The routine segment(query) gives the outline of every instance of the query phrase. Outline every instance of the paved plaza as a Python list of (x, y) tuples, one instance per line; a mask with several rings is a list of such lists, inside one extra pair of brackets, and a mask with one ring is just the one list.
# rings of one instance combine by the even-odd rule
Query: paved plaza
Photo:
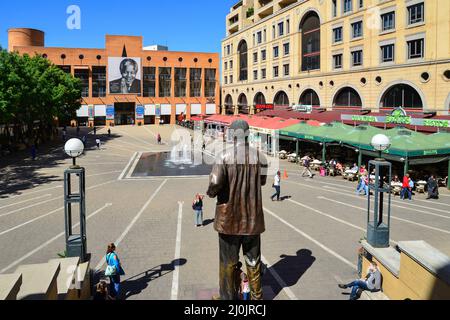
[[(91, 267), (95, 270), (102, 269), (107, 243), (115, 242), (126, 274), (123, 278), (123, 293), (127, 299), (138, 300), (197, 299), (208, 300), (218, 292), (219, 264), (218, 236), (213, 227), (215, 200), (205, 199), (205, 227), (195, 228), (191, 203), (196, 193), (206, 193), (209, 179), (205, 176), (181, 177), (133, 177), (132, 172), (139, 154), (171, 150), (168, 142), (175, 127), (170, 126), (112, 127), (112, 136), (108, 137), (104, 128), (97, 132), (103, 142), (102, 150), (96, 150), (94, 136), (90, 133), (88, 151), (77, 162), (87, 169), (87, 182), (88, 250), (92, 254)], [(322, 299), (345, 300), (349, 298), (336, 284), (357, 278), (357, 255), (360, 239), (365, 238), (367, 198), (355, 196), (356, 183), (329, 177), (302, 178), (300, 166), (282, 161), (280, 170), (287, 170), (289, 178), (282, 181), (282, 195), (287, 199), (282, 202), (271, 202), (270, 197), (273, 193), (271, 176), (263, 190), (266, 228), (262, 238), (262, 250), (264, 261), (268, 266), (263, 282), (265, 298), (278, 300), (301, 299)], [(30, 159), (15, 160), (0, 167), (1, 188), (0, 198), (0, 273), (12, 273), (19, 265), (46, 262), (64, 251), (63, 172), (72, 162), (64, 155), (62, 141), (60, 146), (55, 145), (34, 162)], [(450, 256), (450, 193), (442, 187), (440, 200), (426, 201), (426, 195), (416, 195), (412, 202), (393, 198), (391, 236), (392, 241), (423, 240)], [(166, 144), (158, 145), (155, 138), (159, 132)], [(69, 134), (74, 135), (75, 131), (69, 128)], [(88, 134), (87, 128), (81, 134)]]

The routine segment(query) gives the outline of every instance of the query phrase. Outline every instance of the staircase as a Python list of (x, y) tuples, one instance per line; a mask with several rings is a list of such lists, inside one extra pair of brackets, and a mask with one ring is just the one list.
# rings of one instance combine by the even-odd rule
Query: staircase
[(18, 267), (14, 273), (9, 275), (0, 275), (0, 300), (88, 300), (91, 296), (91, 287), (90, 262), (80, 263), (80, 258), (67, 258), (63, 259), (55, 259), (43, 264), (39, 264), (25, 265)]

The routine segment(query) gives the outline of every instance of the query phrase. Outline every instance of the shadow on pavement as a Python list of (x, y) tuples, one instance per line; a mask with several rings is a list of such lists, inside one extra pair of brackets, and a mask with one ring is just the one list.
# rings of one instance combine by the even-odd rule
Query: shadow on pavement
[(265, 271), (263, 279), (263, 284), (266, 286), (270, 286), (274, 296), (269, 296), (265, 295), (264, 300), (273, 300), (284, 288), (277, 281), (272, 274), (272, 271), (279, 275), (284, 282), (287, 288), (295, 285), (306, 272), (314, 263), (316, 259), (310, 250), (304, 249), (298, 251), (296, 256), (282, 255), (279, 257), (282, 259)]
[(203, 223), (204, 228), (205, 227), (215, 222), (215, 219), (207, 219), (209, 220), (205, 220)]
[[(68, 158), (64, 151), (64, 144), (60, 130), (59, 139), (40, 146), (37, 151), (37, 159), (33, 162), (29, 150), (21, 151), (9, 156), (0, 157), (0, 199), (5, 199), (14, 196), (20, 195), (23, 191), (31, 189), (37, 186), (63, 181), (63, 167), (60, 172), (51, 174), (39, 172), (41, 170), (52, 169), (67, 162)], [(79, 136), (80, 140), (85, 135), (87, 139), (86, 153), (97, 149), (95, 142), (96, 138), (93, 134), (93, 128), (81, 128)], [(114, 128), (112, 128), (112, 134), (97, 135), (103, 144), (111, 140), (122, 137), (114, 133)], [(73, 138), (77, 138), (76, 128), (68, 128), (68, 133), (67, 140)], [(99, 126), (98, 130), (102, 129)]]

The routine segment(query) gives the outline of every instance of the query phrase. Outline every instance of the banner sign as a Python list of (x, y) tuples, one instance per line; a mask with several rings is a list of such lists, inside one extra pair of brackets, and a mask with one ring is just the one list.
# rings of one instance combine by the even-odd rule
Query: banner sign
[(107, 105), (106, 110), (106, 120), (115, 120), (115, 110), (114, 105)]
[(274, 105), (272, 104), (257, 104), (256, 107), (257, 110), (272, 110), (274, 109)]
[(144, 119), (145, 114), (145, 110), (144, 106), (140, 105), (137, 105), (136, 108), (136, 119), (140, 120)]
[(88, 105), (88, 116), (89, 120), (94, 120), (95, 118), (95, 106), (93, 105)]
[(156, 117), (159, 117), (160, 119), (161, 115), (161, 106), (160, 104), (156, 104), (155, 107), (155, 113)]
[(394, 124), (403, 125), (420, 126), (431, 127), (446, 128), (450, 128), (450, 120), (428, 119), (413, 118), (407, 115), (406, 111), (402, 108), (397, 108), (390, 115), (384, 116), (377, 116), (355, 115), (341, 115), (341, 120), (344, 121), (362, 122), (369, 123), (379, 123)]
[(113, 57), (108, 57), (108, 71), (109, 93), (112, 94), (141, 94), (141, 58), (137, 57), (133, 58)]

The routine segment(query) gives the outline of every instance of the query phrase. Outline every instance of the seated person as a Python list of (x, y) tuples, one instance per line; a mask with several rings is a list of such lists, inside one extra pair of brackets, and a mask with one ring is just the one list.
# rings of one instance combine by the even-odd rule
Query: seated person
[(350, 171), (356, 173), (358, 173), (359, 169), (358, 165), (355, 163)]
[(381, 290), (381, 285), (382, 277), (381, 273), (378, 268), (377, 262), (371, 262), (365, 279), (357, 280), (347, 285), (343, 284), (339, 284), (339, 288), (346, 289), (350, 288), (352, 289), (350, 297), (350, 300), (358, 300), (358, 291), (360, 290), (364, 291), (377, 292)]

